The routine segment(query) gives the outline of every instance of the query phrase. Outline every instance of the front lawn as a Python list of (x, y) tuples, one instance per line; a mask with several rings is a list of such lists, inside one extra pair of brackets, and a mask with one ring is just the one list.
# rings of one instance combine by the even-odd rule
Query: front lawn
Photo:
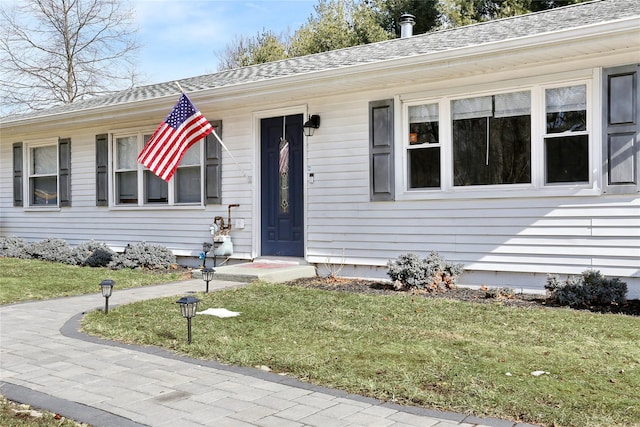
[(176, 297), (136, 303), (115, 308), (106, 316), (100, 311), (89, 313), (82, 323), (86, 332), (125, 342), (159, 346), (196, 358), (211, 359), (242, 366), (260, 366), (310, 382), (398, 403), (553, 426), (638, 426), (640, 417), (640, 317), (611, 314), (598, 314), (568, 309), (506, 307), (500, 303), (482, 304), (443, 299), (429, 299), (408, 295), (380, 296), (257, 283), (243, 288), (196, 295), (202, 300), (198, 309), (221, 308), (241, 312), (241, 316), (223, 319), (199, 314), (193, 321), (193, 344), (186, 344), (186, 322), (180, 315)]
[(177, 271), (160, 273), (134, 269), (113, 270), (106, 268), (99, 268), (72, 266), (66, 264), (30, 259), (0, 258), (0, 305), (5, 304), (33, 300), (40, 300), (66, 296), (96, 293), (100, 292), (100, 282), (105, 279), (113, 279), (116, 283), (116, 289), (124, 289), (181, 280), (185, 278), (183, 274)]

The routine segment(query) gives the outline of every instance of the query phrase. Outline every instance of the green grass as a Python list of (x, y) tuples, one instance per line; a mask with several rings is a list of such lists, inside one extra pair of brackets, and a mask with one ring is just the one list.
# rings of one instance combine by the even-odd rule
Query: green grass
[(0, 304), (5, 304), (26, 301), (48, 299), (66, 296), (96, 293), (100, 292), (100, 281), (109, 278), (115, 280), (115, 289), (124, 289), (180, 280), (184, 278), (178, 272), (164, 273), (155, 273), (146, 271), (129, 269), (116, 271), (105, 268), (99, 268), (81, 267), (37, 260), (27, 260), (12, 258), (0, 258)]
[[(238, 317), (225, 319), (199, 314), (193, 321), (193, 344), (186, 344), (186, 321), (180, 316), (175, 297), (142, 302), (118, 307), (105, 316), (100, 312), (88, 313), (82, 324), (86, 332), (126, 342), (161, 346), (196, 358), (220, 360), (225, 363), (247, 366), (265, 365), (276, 372), (284, 373), (306, 381), (398, 403), (554, 426), (638, 426), (640, 422), (640, 320), (636, 317), (544, 308), (528, 309), (406, 296), (377, 296), (315, 290), (257, 283), (243, 288), (197, 295), (202, 300), (198, 310), (222, 307), (243, 313)], [(537, 377), (530, 374), (537, 370), (549, 372)]]

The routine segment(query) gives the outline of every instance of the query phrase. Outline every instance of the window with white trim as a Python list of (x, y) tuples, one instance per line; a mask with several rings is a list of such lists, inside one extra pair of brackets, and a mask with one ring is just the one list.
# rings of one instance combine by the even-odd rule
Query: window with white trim
[(29, 159), (28, 177), (29, 183), (29, 205), (33, 206), (44, 205), (53, 205), (57, 206), (58, 200), (58, 167), (57, 144), (50, 145), (30, 147), (28, 155)]
[(545, 184), (584, 182), (589, 182), (589, 134), (587, 130), (587, 106), (586, 85), (569, 86), (545, 89), (545, 120), (546, 124), (544, 139), (545, 165)]
[(47, 142), (31, 143), (26, 146), (27, 166), (27, 182), (28, 206), (58, 206), (58, 144), (56, 140), (55, 142)]
[(529, 88), (459, 97), (445, 97), (424, 101), (408, 101), (404, 103), (405, 127), (404, 133), (406, 182), (405, 189), (412, 192), (441, 190), (454, 191), (493, 188), (499, 189), (589, 184), (590, 156), (590, 131), (588, 121), (588, 85), (585, 81), (554, 86), (533, 86)]
[(203, 146), (202, 141), (193, 144), (182, 158), (172, 179), (167, 183), (145, 167), (137, 162), (137, 156), (151, 136), (149, 132), (136, 134), (114, 135), (113, 140), (113, 155), (114, 163), (113, 174), (114, 202), (116, 206), (154, 206), (201, 205), (203, 190), (202, 168)]

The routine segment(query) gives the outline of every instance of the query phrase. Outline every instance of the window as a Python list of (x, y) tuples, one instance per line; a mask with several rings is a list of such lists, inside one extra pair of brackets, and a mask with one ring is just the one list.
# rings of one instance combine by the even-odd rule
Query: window
[(57, 176), (58, 172), (57, 155), (57, 144), (37, 147), (31, 147), (29, 150), (29, 193), (30, 199), (29, 204), (33, 206), (42, 205), (57, 205), (58, 201), (58, 181)]
[(141, 205), (145, 206), (164, 205), (201, 204), (203, 191), (202, 184), (202, 155), (203, 143), (199, 142), (191, 146), (182, 159), (174, 176), (168, 183), (137, 162), (137, 157), (142, 148), (150, 138), (152, 134), (141, 133), (134, 135), (115, 136), (113, 141), (114, 153), (114, 197), (116, 205)]
[(71, 205), (71, 139), (67, 139), (35, 141), (13, 144), (13, 206), (40, 207), (65, 207)]
[[(174, 176), (177, 198), (177, 203), (199, 203), (201, 195), (201, 151), (199, 147), (195, 149), (191, 148), (182, 159)], [(198, 142), (197, 146), (201, 145)]]
[(587, 128), (586, 85), (573, 86), (547, 89), (545, 91), (546, 131), (544, 139), (545, 151), (545, 183), (589, 182), (589, 137)]
[(136, 135), (116, 138), (115, 145), (115, 157), (116, 161), (115, 172), (116, 204), (138, 204), (138, 184), (137, 180), (138, 172), (138, 166), (136, 162), (137, 155), (140, 149)]
[(531, 120), (530, 109), (531, 99), (529, 91), (455, 100), (451, 102), (452, 120), (453, 170), (455, 186), (514, 184), (531, 183)]
[[(113, 135), (101, 134), (95, 136), (96, 170), (96, 206), (181, 206), (201, 206), (205, 204), (221, 204), (221, 185), (222, 177), (221, 170), (222, 152), (221, 145), (212, 133), (192, 146), (184, 155), (174, 175), (168, 184), (137, 162), (137, 156), (150, 137), (150, 133), (121, 132)], [(222, 121), (211, 121), (217, 135), (222, 136)]]
[(590, 132), (588, 122), (588, 87), (586, 83), (574, 83), (561, 86), (533, 86), (523, 89), (461, 97), (444, 97), (424, 102), (417, 101), (405, 102), (405, 151), (406, 189), (412, 192), (440, 190), (447, 191), (476, 191), (482, 188), (503, 189), (536, 188), (575, 184), (584, 185), (589, 183), (590, 157)]
[(441, 154), (439, 133), (438, 104), (423, 104), (425, 105), (409, 106), (409, 133), (408, 164), (409, 188), (440, 188), (440, 158)]

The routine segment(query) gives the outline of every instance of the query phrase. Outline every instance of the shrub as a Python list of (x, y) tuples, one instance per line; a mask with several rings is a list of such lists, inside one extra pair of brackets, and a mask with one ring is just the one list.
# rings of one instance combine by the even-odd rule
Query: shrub
[(0, 237), (0, 257), (23, 258), (30, 258), (26, 251), (26, 248), (28, 245), (24, 240), (16, 237)]
[(110, 263), (116, 253), (108, 247), (105, 243), (91, 240), (80, 244), (73, 249), (71, 256), (75, 264), (83, 266), (100, 267), (105, 267)]
[(114, 255), (113, 259), (108, 266), (113, 269), (132, 268), (167, 269), (176, 263), (176, 259), (172, 252), (167, 248), (161, 245), (148, 244), (143, 242), (130, 246), (129, 244), (123, 253)]
[(513, 299), (515, 296), (515, 291), (511, 288), (505, 287), (503, 288), (490, 288), (485, 291), (485, 298), (490, 299)]
[(432, 291), (437, 291), (454, 288), (456, 283), (457, 278), (461, 273), (463, 268), (463, 264), (452, 264), (446, 261), (441, 255), (433, 250), (428, 257), (424, 259), (415, 254), (411, 253), (400, 255), (396, 261), (387, 263), (388, 270), (387, 273), (394, 282), (397, 288), (414, 289), (418, 289)]
[(74, 265), (75, 261), (72, 256), (72, 250), (66, 241), (62, 239), (53, 238), (49, 238), (41, 241), (33, 243), (25, 248), (26, 253), (30, 258), (48, 261), (65, 263)]
[(605, 278), (599, 271), (593, 270), (587, 270), (577, 277), (569, 277), (566, 281), (562, 281), (555, 275), (548, 275), (545, 287), (548, 293), (550, 300), (560, 305), (565, 305), (574, 308), (588, 308), (597, 306), (601, 307), (618, 304), (623, 304), (626, 302), (627, 284), (621, 281), (617, 278), (609, 279)]

